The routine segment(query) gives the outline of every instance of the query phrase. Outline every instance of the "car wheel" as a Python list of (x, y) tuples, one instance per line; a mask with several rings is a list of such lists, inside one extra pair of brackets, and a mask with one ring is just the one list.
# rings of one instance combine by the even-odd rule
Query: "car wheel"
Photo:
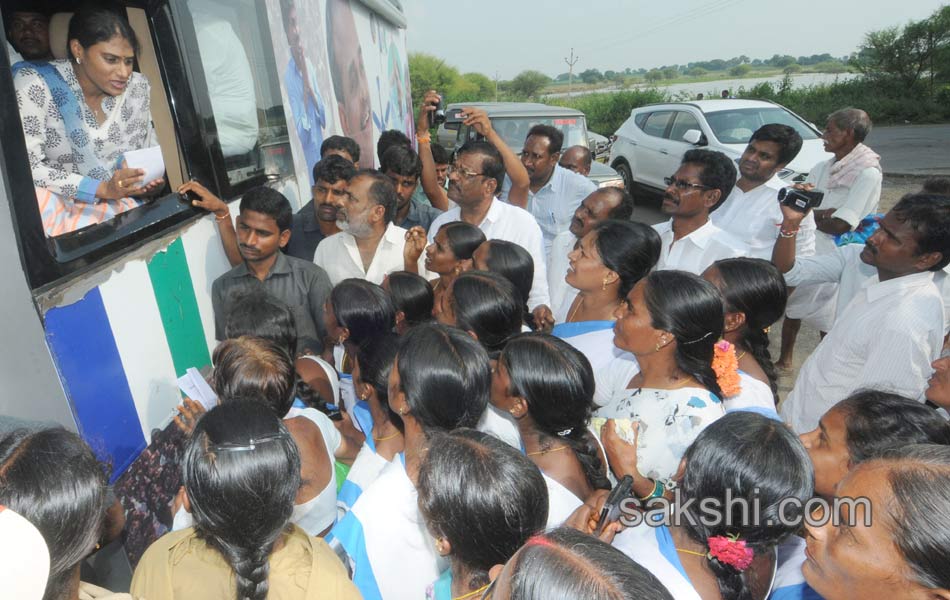
[(634, 188), (634, 184), (632, 176), (632, 172), (629, 166), (626, 162), (619, 162), (613, 165), (613, 167), (622, 177), (625, 189), (632, 194)]

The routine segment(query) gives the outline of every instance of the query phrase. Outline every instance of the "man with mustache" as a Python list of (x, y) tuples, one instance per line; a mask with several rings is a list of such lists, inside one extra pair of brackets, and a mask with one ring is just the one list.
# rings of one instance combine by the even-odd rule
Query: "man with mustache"
[[(45, 61), (53, 59), (49, 42), (49, 19), (47, 15), (35, 9), (26, 7), (26, 3), (20, 3), (22, 7), (13, 8), (10, 12), (5, 14), (8, 31), (8, 38), (14, 48), (21, 56), (23, 60), (32, 61)], [(11, 56), (11, 65), (15, 60)]]
[(723, 203), (730, 193), (736, 181), (736, 169), (733, 161), (722, 153), (708, 150), (697, 149), (686, 152), (676, 173), (666, 179), (667, 186), (661, 208), (664, 213), (671, 216), (671, 220), (653, 226), (662, 239), (661, 254), (656, 268), (682, 270), (699, 275), (716, 260), (748, 255), (748, 247), (739, 239), (716, 226), (708, 216)]
[(351, 162), (341, 156), (331, 154), (319, 161), (313, 168), (312, 200), (302, 207), (294, 216), (291, 237), (286, 251), (289, 255), (308, 261), (312, 261), (316, 248), (323, 239), (332, 236), (340, 231), (337, 225), (337, 203), (345, 196), (348, 183), (356, 171)]
[(784, 273), (788, 284), (835, 283), (839, 285), (838, 316), (830, 330), (802, 367), (791, 392), (781, 407), (781, 415), (799, 434), (816, 428), (820, 416), (839, 400), (860, 389), (883, 389), (911, 398), (920, 398), (931, 372), (931, 363), (939, 356), (945, 332), (945, 310), (938, 283), (945, 275), (943, 269), (950, 261), (950, 198), (938, 195), (915, 194), (906, 196), (880, 221), (880, 227), (863, 245), (853, 244), (835, 248), (832, 252), (799, 259), (795, 258), (795, 238), (805, 214), (784, 205), (781, 232), (772, 254), (772, 261)]
[[(240, 202), (240, 213), (237, 219), (237, 233), (238, 247), (244, 262), (217, 278), (212, 284), (212, 301), (215, 319), (216, 340), (224, 340), (224, 329), (231, 307), (248, 291), (262, 289), (288, 305), (294, 315), (298, 339), (308, 338), (317, 342), (323, 340), (326, 335), (323, 316), (323, 305), (332, 288), (326, 272), (312, 262), (286, 255), (280, 251), (290, 240), (293, 215), (290, 203), (282, 194), (268, 187), (260, 186), (246, 192)], [(216, 199), (209, 191), (192, 181), (189, 188), (203, 198)]]
[(405, 268), (404, 251), (406, 240), (406, 230), (394, 224), (397, 202), (396, 191), (389, 177), (373, 170), (360, 170), (350, 180), (345, 193), (336, 199), (337, 211), (337, 225), (341, 231), (320, 241), (312, 261), (326, 270), (333, 285), (347, 278), (359, 278), (380, 285), (389, 273)]
[[(574, 212), (584, 198), (597, 188), (596, 184), (582, 175), (564, 168), (559, 163), (563, 141), (563, 133), (555, 127), (548, 125), (536, 125), (528, 131), (521, 154), (521, 161), (528, 173), (530, 183), (527, 203), (523, 207), (533, 214), (542, 230), (544, 240), (545, 256), (549, 256), (552, 242), (555, 236), (567, 230)], [(507, 181), (499, 198), (520, 206), (508, 193), (510, 186)]]

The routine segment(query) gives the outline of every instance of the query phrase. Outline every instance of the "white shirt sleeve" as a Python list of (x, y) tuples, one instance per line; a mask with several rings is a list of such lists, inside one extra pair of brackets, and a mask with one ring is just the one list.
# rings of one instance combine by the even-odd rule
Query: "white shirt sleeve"
[(864, 217), (876, 211), (880, 199), (882, 179), (882, 174), (880, 170), (870, 167), (863, 170), (858, 176), (850, 188), (846, 201), (831, 216), (846, 221), (854, 229)]
[(794, 287), (808, 284), (827, 283), (838, 283), (847, 264), (844, 253), (838, 247), (830, 253), (797, 258), (792, 268), (784, 275), (787, 286)]
[(534, 222), (534, 227), (529, 229), (526, 233), (526, 249), (531, 254), (534, 261), (534, 272), (531, 291), (528, 300), (528, 308), (533, 311), (537, 307), (543, 305), (550, 306), (550, 299), (548, 290), (547, 273), (543, 238), (540, 227)]

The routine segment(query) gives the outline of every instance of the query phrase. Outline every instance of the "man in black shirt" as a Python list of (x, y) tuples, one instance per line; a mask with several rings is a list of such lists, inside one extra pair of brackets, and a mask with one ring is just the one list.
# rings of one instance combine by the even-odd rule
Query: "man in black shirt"
[(321, 240), (340, 231), (336, 224), (337, 216), (336, 203), (342, 200), (346, 193), (347, 184), (356, 171), (352, 163), (339, 155), (329, 155), (315, 164), (313, 171), (314, 183), (312, 190), (312, 200), (302, 207), (294, 216), (291, 230), (292, 234), (286, 252), (291, 256), (312, 262), (316, 248)]

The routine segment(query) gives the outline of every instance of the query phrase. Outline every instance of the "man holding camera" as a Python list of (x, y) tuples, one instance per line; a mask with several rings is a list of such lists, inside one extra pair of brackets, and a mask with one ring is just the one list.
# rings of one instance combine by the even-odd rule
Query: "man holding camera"
[[(786, 185), (776, 174), (797, 156), (802, 146), (802, 137), (790, 126), (773, 123), (762, 126), (752, 136), (747, 147), (738, 161), (739, 178), (725, 202), (709, 216), (714, 225), (742, 240), (749, 246), (749, 256), (770, 260), (783, 218), (777, 195)], [(815, 254), (815, 225), (812, 213), (808, 213), (802, 222), (796, 240), (796, 252), (799, 257)]]
[(837, 402), (859, 389), (881, 389), (911, 398), (919, 398), (932, 371), (930, 364), (940, 354), (945, 330), (943, 298), (935, 281), (950, 260), (950, 197), (916, 193), (906, 196), (880, 221), (880, 226), (863, 245), (853, 244), (835, 248), (829, 253), (796, 260), (794, 239), (806, 213), (786, 205), (782, 205), (783, 219), (780, 236), (773, 250), (772, 261), (783, 272), (789, 285), (833, 282), (839, 285), (838, 319), (802, 367), (791, 392), (781, 407), (781, 415), (800, 434), (817, 428), (819, 417)]
[[(864, 217), (876, 211), (881, 192), (882, 174), (878, 155), (862, 143), (873, 127), (871, 121), (865, 110), (847, 108), (836, 111), (829, 116), (823, 136), (825, 150), (835, 155), (831, 158), (814, 166), (803, 188), (824, 193), (820, 209), (814, 210), (814, 219), (818, 231), (815, 242), (815, 254), (823, 254), (833, 251), (838, 237), (855, 229)], [(792, 354), (797, 333), (803, 320), (823, 332), (827, 332), (833, 323), (836, 303), (836, 289), (834, 285), (824, 284), (801, 289), (790, 300), (782, 333), (781, 355), (777, 364), (785, 369), (792, 365)]]

